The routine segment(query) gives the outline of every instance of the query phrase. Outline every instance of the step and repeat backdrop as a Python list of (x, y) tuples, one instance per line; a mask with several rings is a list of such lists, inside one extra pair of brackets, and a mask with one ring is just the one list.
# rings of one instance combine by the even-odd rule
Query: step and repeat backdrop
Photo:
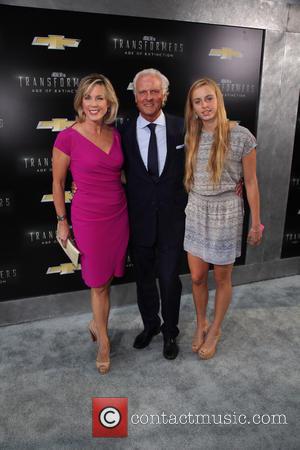
[(294, 143), (293, 155), (289, 190), (284, 233), (282, 252), (282, 258), (284, 258), (300, 256), (300, 155), (299, 151), (300, 147), (300, 94), (299, 96), (298, 109)]
[[(154, 67), (163, 72), (170, 80), (170, 94), (165, 110), (182, 117), (188, 87), (199, 77), (208, 76), (216, 80), (224, 94), (229, 117), (247, 127), (256, 135), (256, 117), (258, 106), (264, 34), (263, 30), (173, 21), (6, 6), (0, 6), (0, 152), (1, 156), (0, 171), (0, 301), (81, 289), (86, 287), (81, 280), (80, 270), (75, 270), (56, 241), (56, 217), (52, 198), (51, 153), (56, 134), (74, 121), (73, 98), (80, 79), (91, 72), (100, 72), (107, 76), (113, 83), (120, 101), (120, 109), (117, 121), (117, 127), (135, 113), (135, 105), (131, 82), (136, 72), (145, 68)], [(128, 255), (126, 276), (117, 283), (125, 283), (134, 280), (132, 264)], [(65, 195), (69, 212), (71, 198), (69, 177)], [(246, 247), (244, 238), (243, 254), (236, 264), (244, 264)], [(182, 273), (188, 271), (183, 257)]]

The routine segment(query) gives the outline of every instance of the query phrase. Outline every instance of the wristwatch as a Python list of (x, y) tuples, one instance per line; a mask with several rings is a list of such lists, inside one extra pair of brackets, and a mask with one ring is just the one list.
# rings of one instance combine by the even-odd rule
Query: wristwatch
[(60, 215), (62, 216), (58, 215), (57, 216), (57, 221), (64, 221), (66, 219), (66, 215)]

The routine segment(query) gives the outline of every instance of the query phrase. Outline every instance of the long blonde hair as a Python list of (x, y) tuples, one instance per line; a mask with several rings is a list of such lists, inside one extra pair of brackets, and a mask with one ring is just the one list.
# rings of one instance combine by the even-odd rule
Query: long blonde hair
[(196, 159), (203, 126), (202, 122), (195, 113), (192, 101), (192, 96), (195, 89), (206, 85), (210, 87), (214, 90), (217, 100), (217, 126), (214, 133), (214, 138), (210, 153), (207, 169), (214, 187), (220, 183), (221, 176), (225, 161), (226, 155), (228, 150), (230, 123), (227, 118), (222, 92), (216, 83), (211, 79), (205, 77), (194, 82), (188, 93), (185, 108), (185, 127), (186, 131), (185, 138), (186, 155), (184, 185), (188, 193), (191, 189), (194, 181), (194, 172), (196, 163)]

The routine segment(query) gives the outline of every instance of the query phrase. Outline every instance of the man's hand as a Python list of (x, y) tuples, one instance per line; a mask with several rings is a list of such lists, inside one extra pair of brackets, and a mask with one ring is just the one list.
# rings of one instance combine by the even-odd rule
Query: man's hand
[(77, 190), (77, 187), (74, 181), (72, 181), (71, 188), (72, 195), (74, 196)]
[(121, 174), (121, 182), (122, 184), (126, 184), (126, 178), (125, 173), (122, 169)]
[(235, 190), (236, 195), (238, 195), (241, 199), (243, 196), (243, 180), (241, 177), (239, 181), (236, 185)]

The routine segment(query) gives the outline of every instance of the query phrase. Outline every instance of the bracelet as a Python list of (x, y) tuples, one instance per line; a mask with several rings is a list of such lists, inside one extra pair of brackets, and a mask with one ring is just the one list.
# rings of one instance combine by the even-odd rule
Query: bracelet
[(62, 216), (58, 215), (57, 216), (57, 221), (64, 221), (66, 219), (66, 215), (60, 215)]

